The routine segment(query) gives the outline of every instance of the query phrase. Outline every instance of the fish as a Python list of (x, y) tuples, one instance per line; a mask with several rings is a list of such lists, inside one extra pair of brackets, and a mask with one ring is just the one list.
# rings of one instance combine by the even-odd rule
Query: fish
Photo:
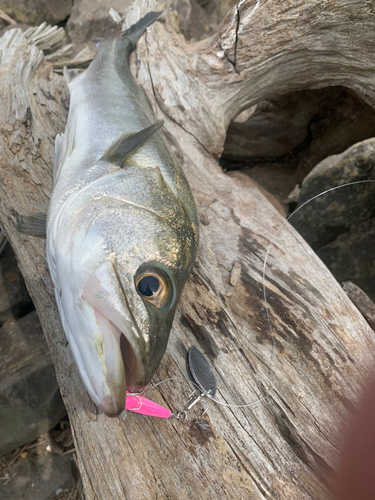
[(159, 18), (162, 12), (150, 12), (118, 37), (100, 41), (96, 55), (88, 68), (69, 82), (70, 106), (65, 132), (56, 136), (52, 191), (47, 212), (26, 213), (18, 222), (20, 232), (46, 238), (46, 258), (55, 289), (55, 296), (64, 331), (84, 385), (99, 410), (109, 416), (118, 416), (125, 408), (126, 392), (135, 393), (141, 391), (149, 382), (159, 365), (166, 349), (175, 312), (181, 293), (195, 261), (199, 238), (197, 210), (194, 198), (185, 175), (162, 133), (163, 120), (157, 120), (143, 88), (136, 83), (129, 66), (129, 58), (139, 39), (149, 26)]

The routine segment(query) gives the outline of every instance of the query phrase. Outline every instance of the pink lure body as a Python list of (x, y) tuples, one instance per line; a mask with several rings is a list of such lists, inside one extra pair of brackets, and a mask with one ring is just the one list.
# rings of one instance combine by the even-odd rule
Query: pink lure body
[(171, 414), (170, 410), (156, 403), (141, 396), (127, 395), (126, 400), (125, 410), (131, 411), (135, 413), (157, 417), (164, 418), (169, 418)]

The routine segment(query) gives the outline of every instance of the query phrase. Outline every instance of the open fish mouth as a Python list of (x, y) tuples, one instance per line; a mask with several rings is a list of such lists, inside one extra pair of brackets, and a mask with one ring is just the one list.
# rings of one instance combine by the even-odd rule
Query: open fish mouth
[(129, 310), (115, 270), (111, 261), (106, 261), (93, 272), (87, 281), (83, 289), (83, 297), (88, 306), (93, 310), (95, 318), (96, 352), (92, 354), (99, 358), (100, 373), (88, 366), (84, 367), (89, 383), (88, 390), (99, 409), (108, 415), (117, 416), (125, 407), (126, 391), (137, 392), (143, 388), (146, 375), (144, 365), (141, 361), (142, 347), (143, 342)]
[(111, 374), (114, 370), (114, 366), (116, 361), (117, 349), (120, 349), (125, 372), (126, 390), (130, 392), (135, 392), (141, 390), (143, 386), (139, 386), (138, 382), (142, 377), (142, 369), (139, 361), (127, 337), (129, 337), (129, 331), (123, 332), (107, 317), (102, 314), (98, 309), (94, 308), (95, 317), (99, 326), (102, 339), (102, 343), (103, 355), (108, 374)]

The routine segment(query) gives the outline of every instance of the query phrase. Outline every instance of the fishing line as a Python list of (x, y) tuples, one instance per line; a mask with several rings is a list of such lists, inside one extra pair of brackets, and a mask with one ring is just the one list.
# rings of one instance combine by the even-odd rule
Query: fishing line
[(154, 389), (165, 382), (171, 381), (173, 380), (177, 380), (177, 377), (173, 377), (165, 379), (164, 379), (160, 381), (151, 387), (149, 388), (145, 387), (143, 390), (138, 393), (138, 395), (143, 396), (147, 395), (146, 394)]
[(316, 195), (305, 202), (299, 207), (280, 224), (280, 226), (275, 233), (272, 238), (267, 249), (263, 265), (262, 279), (263, 297), (265, 306), (266, 318), (268, 323), (272, 341), (272, 356), (274, 355), (275, 339), (274, 341), (273, 329), (269, 314), (269, 310), (268, 305), (266, 294), (266, 288), (265, 279), (267, 262), (269, 254), (271, 248), (274, 243), (277, 236), (281, 230), (285, 225), (292, 217), (309, 203), (322, 196), (330, 192), (343, 188), (354, 185), (369, 183), (374, 183), (375, 180), (361, 180), (359, 181), (355, 181), (330, 188)]

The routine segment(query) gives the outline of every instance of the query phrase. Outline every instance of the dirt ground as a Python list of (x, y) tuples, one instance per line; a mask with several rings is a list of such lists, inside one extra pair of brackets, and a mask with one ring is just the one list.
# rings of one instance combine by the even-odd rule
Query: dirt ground
[(74, 484), (68, 488), (56, 492), (55, 500), (85, 500), (82, 483), (79, 472), (77, 460), (69, 420), (66, 416), (55, 428), (48, 433), (25, 445), (17, 448), (0, 458), (0, 481), (4, 487), (17, 475), (16, 469), (19, 462), (23, 460), (28, 459), (35, 462), (43, 456), (53, 453), (70, 456), (74, 480)]

